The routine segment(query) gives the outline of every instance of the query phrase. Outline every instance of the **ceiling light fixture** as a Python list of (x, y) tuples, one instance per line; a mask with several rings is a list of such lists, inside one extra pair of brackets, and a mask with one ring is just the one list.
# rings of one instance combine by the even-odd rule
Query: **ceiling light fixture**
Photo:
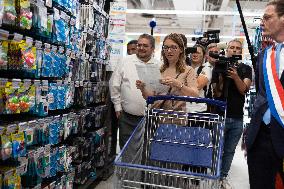
[[(182, 15), (193, 15), (191, 16), (198, 15), (211, 15), (228, 16), (232, 16), (239, 15), (239, 12), (235, 11), (193, 11), (175, 10), (156, 10), (138, 9), (127, 9), (126, 12), (128, 14), (155, 14), (153, 15), (163, 14)], [(243, 15), (246, 17), (257, 17), (257, 16), (261, 17), (263, 14), (263, 12), (243, 12)]]

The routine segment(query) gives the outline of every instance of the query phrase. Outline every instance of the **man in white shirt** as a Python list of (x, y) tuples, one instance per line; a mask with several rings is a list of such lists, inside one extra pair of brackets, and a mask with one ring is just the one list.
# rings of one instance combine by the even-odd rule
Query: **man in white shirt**
[(111, 99), (114, 105), (116, 115), (119, 120), (119, 140), (120, 148), (122, 149), (136, 127), (143, 117), (145, 109), (146, 103), (145, 99), (144, 99), (140, 90), (136, 88), (136, 80), (139, 79), (137, 74), (136, 65), (143, 64), (150, 65), (159, 63), (159, 61), (153, 58), (154, 51), (155, 47), (155, 39), (150, 35), (146, 34), (142, 34), (138, 39), (137, 48), (137, 54), (130, 55), (122, 59), (120, 63), (116, 68), (110, 80), (110, 89)]

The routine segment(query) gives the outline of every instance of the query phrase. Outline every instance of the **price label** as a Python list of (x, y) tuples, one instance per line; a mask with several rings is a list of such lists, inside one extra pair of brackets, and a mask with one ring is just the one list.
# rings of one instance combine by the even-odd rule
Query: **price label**
[(52, 8), (52, 0), (46, 0), (46, 6)]
[(29, 37), (26, 37), (26, 42), (28, 46), (32, 46), (33, 42), (33, 38)]
[(48, 101), (48, 103), (54, 103), (54, 98), (53, 94), (49, 94), (47, 95)]
[(14, 33), (14, 39), (13, 37), (14, 41), (20, 42), (23, 38), (23, 35), (16, 33)]

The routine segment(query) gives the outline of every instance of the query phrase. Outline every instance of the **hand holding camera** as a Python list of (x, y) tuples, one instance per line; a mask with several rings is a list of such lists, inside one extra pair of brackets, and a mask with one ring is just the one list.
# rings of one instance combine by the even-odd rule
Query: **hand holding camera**
[(239, 77), (237, 72), (237, 68), (234, 66), (235, 67), (232, 66), (228, 68), (227, 73), (227, 77), (228, 77), (234, 80), (238, 78)]

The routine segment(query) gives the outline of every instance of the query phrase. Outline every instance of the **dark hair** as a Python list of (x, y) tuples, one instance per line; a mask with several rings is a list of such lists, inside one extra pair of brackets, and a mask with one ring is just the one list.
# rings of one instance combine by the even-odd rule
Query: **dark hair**
[(184, 44), (184, 47), (187, 48), (187, 39), (185, 35), (183, 34), (179, 34), (183, 40)]
[(284, 15), (284, 1), (282, 0), (274, 0), (270, 2), (266, 5), (268, 6), (270, 5), (275, 6), (275, 10), (278, 16), (279, 17), (283, 15)]
[(155, 48), (155, 40), (153, 36), (148, 34), (143, 34), (139, 36), (139, 39), (143, 38), (148, 39), (152, 47)]
[[(176, 65), (176, 68), (179, 73), (181, 73), (185, 72), (186, 65), (185, 58), (185, 49), (184, 42), (180, 34), (175, 33), (171, 33), (164, 38), (163, 45), (167, 39), (169, 39), (173, 41), (178, 44), (178, 45), (182, 52), (179, 57), (179, 59)], [(167, 59), (163, 50), (161, 52), (161, 58), (163, 62), (163, 64), (160, 69), (161, 73), (165, 71), (169, 66), (169, 63)]]
[(132, 40), (128, 42), (127, 45), (132, 45), (132, 44), (136, 45), (138, 42), (138, 40)]

